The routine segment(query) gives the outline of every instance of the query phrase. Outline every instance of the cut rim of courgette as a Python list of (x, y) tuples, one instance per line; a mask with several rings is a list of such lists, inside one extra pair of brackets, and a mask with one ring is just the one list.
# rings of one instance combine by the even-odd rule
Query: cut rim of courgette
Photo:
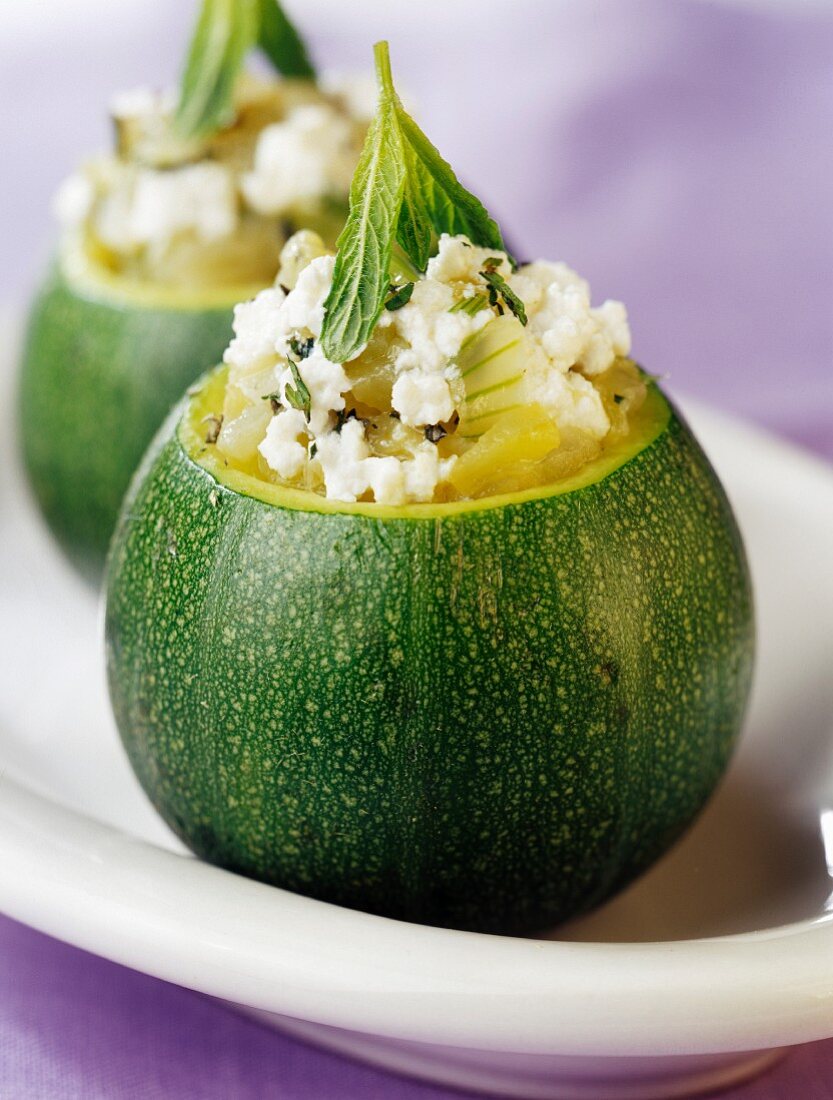
[(456, 501), (387, 505), (374, 502), (343, 502), (327, 498), (317, 493), (272, 483), (228, 466), (220, 453), (206, 445), (204, 427), (205, 417), (216, 416), (222, 409), (228, 368), (221, 365), (205, 376), (190, 392), (183, 409), (177, 433), (179, 443), (187, 457), (226, 489), (275, 507), (297, 511), (369, 516), (384, 519), (435, 519), (524, 503), (570, 493), (601, 481), (651, 446), (668, 427), (672, 416), (671, 406), (656, 384), (647, 378), (647, 399), (634, 418), (634, 425), (625, 437), (615, 441), (573, 475), (553, 483), (516, 492)]
[(114, 273), (95, 260), (79, 240), (68, 240), (60, 250), (58, 261), (61, 273), (69, 286), (82, 297), (93, 300), (109, 302), (125, 307), (189, 310), (232, 309), (235, 304), (251, 299), (271, 283), (257, 282), (198, 289), (151, 282)]

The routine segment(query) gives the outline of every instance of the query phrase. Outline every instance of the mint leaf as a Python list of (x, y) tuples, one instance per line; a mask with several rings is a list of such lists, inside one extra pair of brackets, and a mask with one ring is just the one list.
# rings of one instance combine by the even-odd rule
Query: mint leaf
[(405, 234), (398, 239), (415, 264), (423, 270), (427, 260), (411, 251), (406, 242), (412, 236), (424, 249), (426, 235), (433, 233), (465, 234), (476, 245), (505, 250), (500, 229), (481, 202), (460, 183), (451, 167), (404, 108), (393, 85), (387, 42), (380, 42), (374, 48), (375, 54), (384, 58), (384, 64), (377, 67), (381, 90), (392, 98), (406, 158), (407, 174), (403, 205)]
[(278, 71), (287, 76), (314, 79), (315, 73), (302, 40), (276, 0), (203, 0), (180, 85), (180, 93), (175, 120), (176, 129), (185, 138), (200, 137), (222, 127), (232, 116), (234, 87), (246, 54), (254, 45), (259, 45)]
[(335, 362), (344, 362), (361, 352), (384, 308), (394, 241), (419, 272), (424, 271), (436, 239), (441, 233), (464, 234), (476, 245), (506, 251), (500, 230), (481, 202), (460, 183), (453, 171), (403, 107), (393, 85), (387, 41), (373, 46), (380, 92), (378, 106), (351, 185), (349, 215), (338, 241), (332, 286), (326, 300), (321, 342), (326, 357)]
[(175, 122), (178, 130), (184, 138), (201, 136), (219, 127), (228, 119), (232, 106), (234, 84), (246, 53), (254, 43), (257, 35), (257, 10), (255, 0), (204, 0), (190, 47), (182, 80)]
[(429, 179), (417, 157), (407, 144), (403, 142), (403, 152), (406, 168), (402, 202), (397, 227), (397, 240), (403, 250), (419, 272), (423, 272), (436, 242), (436, 238), (430, 212), (425, 199), (425, 192)]
[(412, 151), (418, 167), (420, 191), (433, 228), (437, 234), (446, 233), (454, 235), (464, 234), (476, 245), (506, 251), (500, 229), (481, 202), (460, 183), (452, 169), (416, 123), (406, 112), (397, 98), (398, 108), (397, 114), (403, 137)]
[(260, 19), (257, 40), (260, 47), (279, 72), (285, 76), (306, 79), (315, 80), (316, 72), (303, 41), (295, 28), (289, 20), (277, 0), (259, 0)]
[(365, 345), (382, 311), (389, 284), (389, 270), (394, 237), (402, 201), (405, 173), (405, 164), (396, 116), (395, 94), (386, 88), (381, 73), (388, 64), (387, 53), (376, 50), (376, 60), (381, 89), (377, 112), (371, 125), (351, 184), (349, 215), (337, 242), (337, 252), (332, 284), (325, 303), (325, 315), (321, 338), (322, 351), (330, 361), (342, 363), (355, 356)]

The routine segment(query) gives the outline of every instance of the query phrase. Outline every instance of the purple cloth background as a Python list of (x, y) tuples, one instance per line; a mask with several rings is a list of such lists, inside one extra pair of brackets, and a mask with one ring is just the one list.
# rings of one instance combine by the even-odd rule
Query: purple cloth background
[[(513, 5), (456, 0), (444, 35), (413, 22), (419, 6), (355, 2), (313, 35), (318, 54), (332, 63), (365, 64), (371, 38), (390, 29), (396, 71), (413, 95), (429, 133), (496, 210), (523, 254), (565, 258), (591, 279), (597, 295), (621, 297), (630, 308), (639, 358), (676, 388), (742, 413), (833, 459), (833, 16), (786, 7), (780, 14), (674, 0), (513, 0)], [(453, 1094), (377, 1072), (282, 1037), (192, 994), (85, 954), (0, 918), (0, 1097), (16, 1100), (146, 1100), (358, 1097), (437, 1098)], [(119, 4), (119, 23), (82, 14), (73, 6), (16, 2), (0, 33), (0, 133), (5, 163), (0, 294), (23, 300), (47, 254), (51, 230), (43, 214), (52, 190), (80, 153), (105, 139), (98, 106), (114, 87), (171, 79), (191, 7), (152, 0)], [(823, 1100), (833, 1096), (833, 1041), (799, 1049), (762, 1079), (726, 1094), (739, 1100)], [(316, 0), (294, 6), (313, 25)], [(466, 26), (465, 49), (455, 28)]]
[[(57, 942), (0, 917), (0, 1096), (5, 1100), (460, 1100), (461, 1093), (402, 1078), (316, 1049), (246, 1019), (195, 994), (123, 968)], [(762, 1077), (723, 1094), (727, 1100), (829, 1100), (833, 1095), (833, 1045), (832, 1041), (800, 1047)]]

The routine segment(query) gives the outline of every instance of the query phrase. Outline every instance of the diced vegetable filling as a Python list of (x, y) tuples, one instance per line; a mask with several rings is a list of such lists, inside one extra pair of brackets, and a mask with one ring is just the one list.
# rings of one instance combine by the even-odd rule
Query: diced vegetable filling
[(360, 98), (360, 87), (347, 83), (326, 92), (308, 80), (263, 81), (243, 76), (236, 86), (234, 116), (225, 127), (202, 138), (183, 139), (177, 134), (174, 119), (177, 95), (141, 89), (115, 97), (111, 110), (115, 131), (115, 151), (91, 161), (64, 182), (55, 199), (56, 214), (64, 227), (68, 243), (112, 273), (172, 286), (207, 287), (267, 284), (275, 278), (283, 243), (298, 226), (313, 226), (333, 242), (344, 219), (350, 182), (373, 105)]
[(463, 236), (442, 235), (425, 272), (397, 275), (389, 290), (385, 307), (366, 345), (346, 363), (327, 360), (319, 342), (335, 260), (316, 233), (304, 230), (287, 241), (275, 285), (235, 309), (234, 337), (224, 357), (229, 368), (223, 408), (207, 427), (206, 440), (230, 466), (267, 481), (313, 491), (335, 500), (392, 504), (469, 499), (534, 487), (571, 476), (626, 433), (647, 392), (641, 373), (629, 358), (630, 336), (624, 305), (610, 300), (593, 308), (587, 283), (562, 263), (538, 261), (514, 268), (506, 253), (474, 246)]

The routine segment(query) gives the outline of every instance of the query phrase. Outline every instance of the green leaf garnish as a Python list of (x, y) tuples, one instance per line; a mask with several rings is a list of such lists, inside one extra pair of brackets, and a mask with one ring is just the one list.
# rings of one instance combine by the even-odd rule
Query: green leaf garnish
[(427, 214), (435, 233), (464, 234), (474, 245), (506, 251), (500, 229), (483, 204), (460, 183), (452, 169), (416, 123), (405, 111), (397, 97), (399, 119), (404, 139), (410, 147), (419, 172), (420, 192)]
[(393, 85), (387, 42), (380, 42), (373, 46), (380, 92), (376, 116), (370, 128), (351, 187), (349, 215), (339, 238), (332, 286), (325, 303), (325, 315), (321, 338), (324, 355), (333, 362), (344, 362), (354, 357), (365, 345), (385, 305), (394, 240), (418, 271), (424, 271), (436, 237), (443, 233), (464, 234), (476, 245), (505, 251), (500, 230), (481, 202), (461, 185), (454, 172), (403, 107)]
[(500, 274), (491, 267), (487, 267), (479, 273), (489, 285), (490, 297), (490, 304), (496, 305), (498, 295), (507, 307), (524, 326), (528, 323), (524, 304), (520, 298), (514, 293)]
[(382, 70), (390, 65), (386, 54), (376, 51), (376, 60), (381, 90), (377, 112), (371, 125), (351, 185), (348, 218), (338, 240), (332, 286), (325, 302), (325, 315), (321, 338), (323, 353), (332, 362), (346, 362), (363, 347), (382, 312), (389, 282), (389, 271), (393, 242), (402, 201), (405, 169), (396, 111), (396, 98), (389, 81), (384, 79)]
[(204, 136), (226, 124), (232, 115), (234, 87), (246, 54), (254, 45), (260, 45), (278, 71), (288, 76), (315, 78), (315, 74), (302, 41), (276, 0), (204, 0), (191, 42), (181, 83), (175, 123), (180, 136), (187, 138)]
[(288, 385), (284, 387), (285, 398), (293, 408), (304, 413), (305, 417), (309, 422), (311, 410), (311, 396), (308, 388), (301, 377), (297, 364), (292, 359), (288, 361), (294, 384), (294, 388)]
[(258, 13), (255, 0), (204, 0), (190, 47), (182, 80), (176, 116), (176, 127), (184, 137), (201, 136), (220, 126), (227, 120), (231, 110), (234, 85), (245, 55), (257, 38)]
[(312, 80), (316, 80), (316, 72), (303, 41), (278, 2), (274, 0), (259, 0), (259, 11), (260, 15), (257, 41), (259, 46), (280, 73), (285, 76)]
[(401, 308), (410, 301), (415, 286), (414, 282), (410, 282), (398, 287), (393, 283), (390, 287), (390, 295), (385, 302), (385, 308), (389, 311), (395, 311)]
[(430, 217), (425, 205), (425, 196), (431, 187), (431, 180), (420, 161), (407, 144), (403, 142), (402, 149), (406, 169), (403, 187), (402, 203), (397, 224), (397, 240), (402, 250), (420, 272), (424, 271), (437, 237)]

